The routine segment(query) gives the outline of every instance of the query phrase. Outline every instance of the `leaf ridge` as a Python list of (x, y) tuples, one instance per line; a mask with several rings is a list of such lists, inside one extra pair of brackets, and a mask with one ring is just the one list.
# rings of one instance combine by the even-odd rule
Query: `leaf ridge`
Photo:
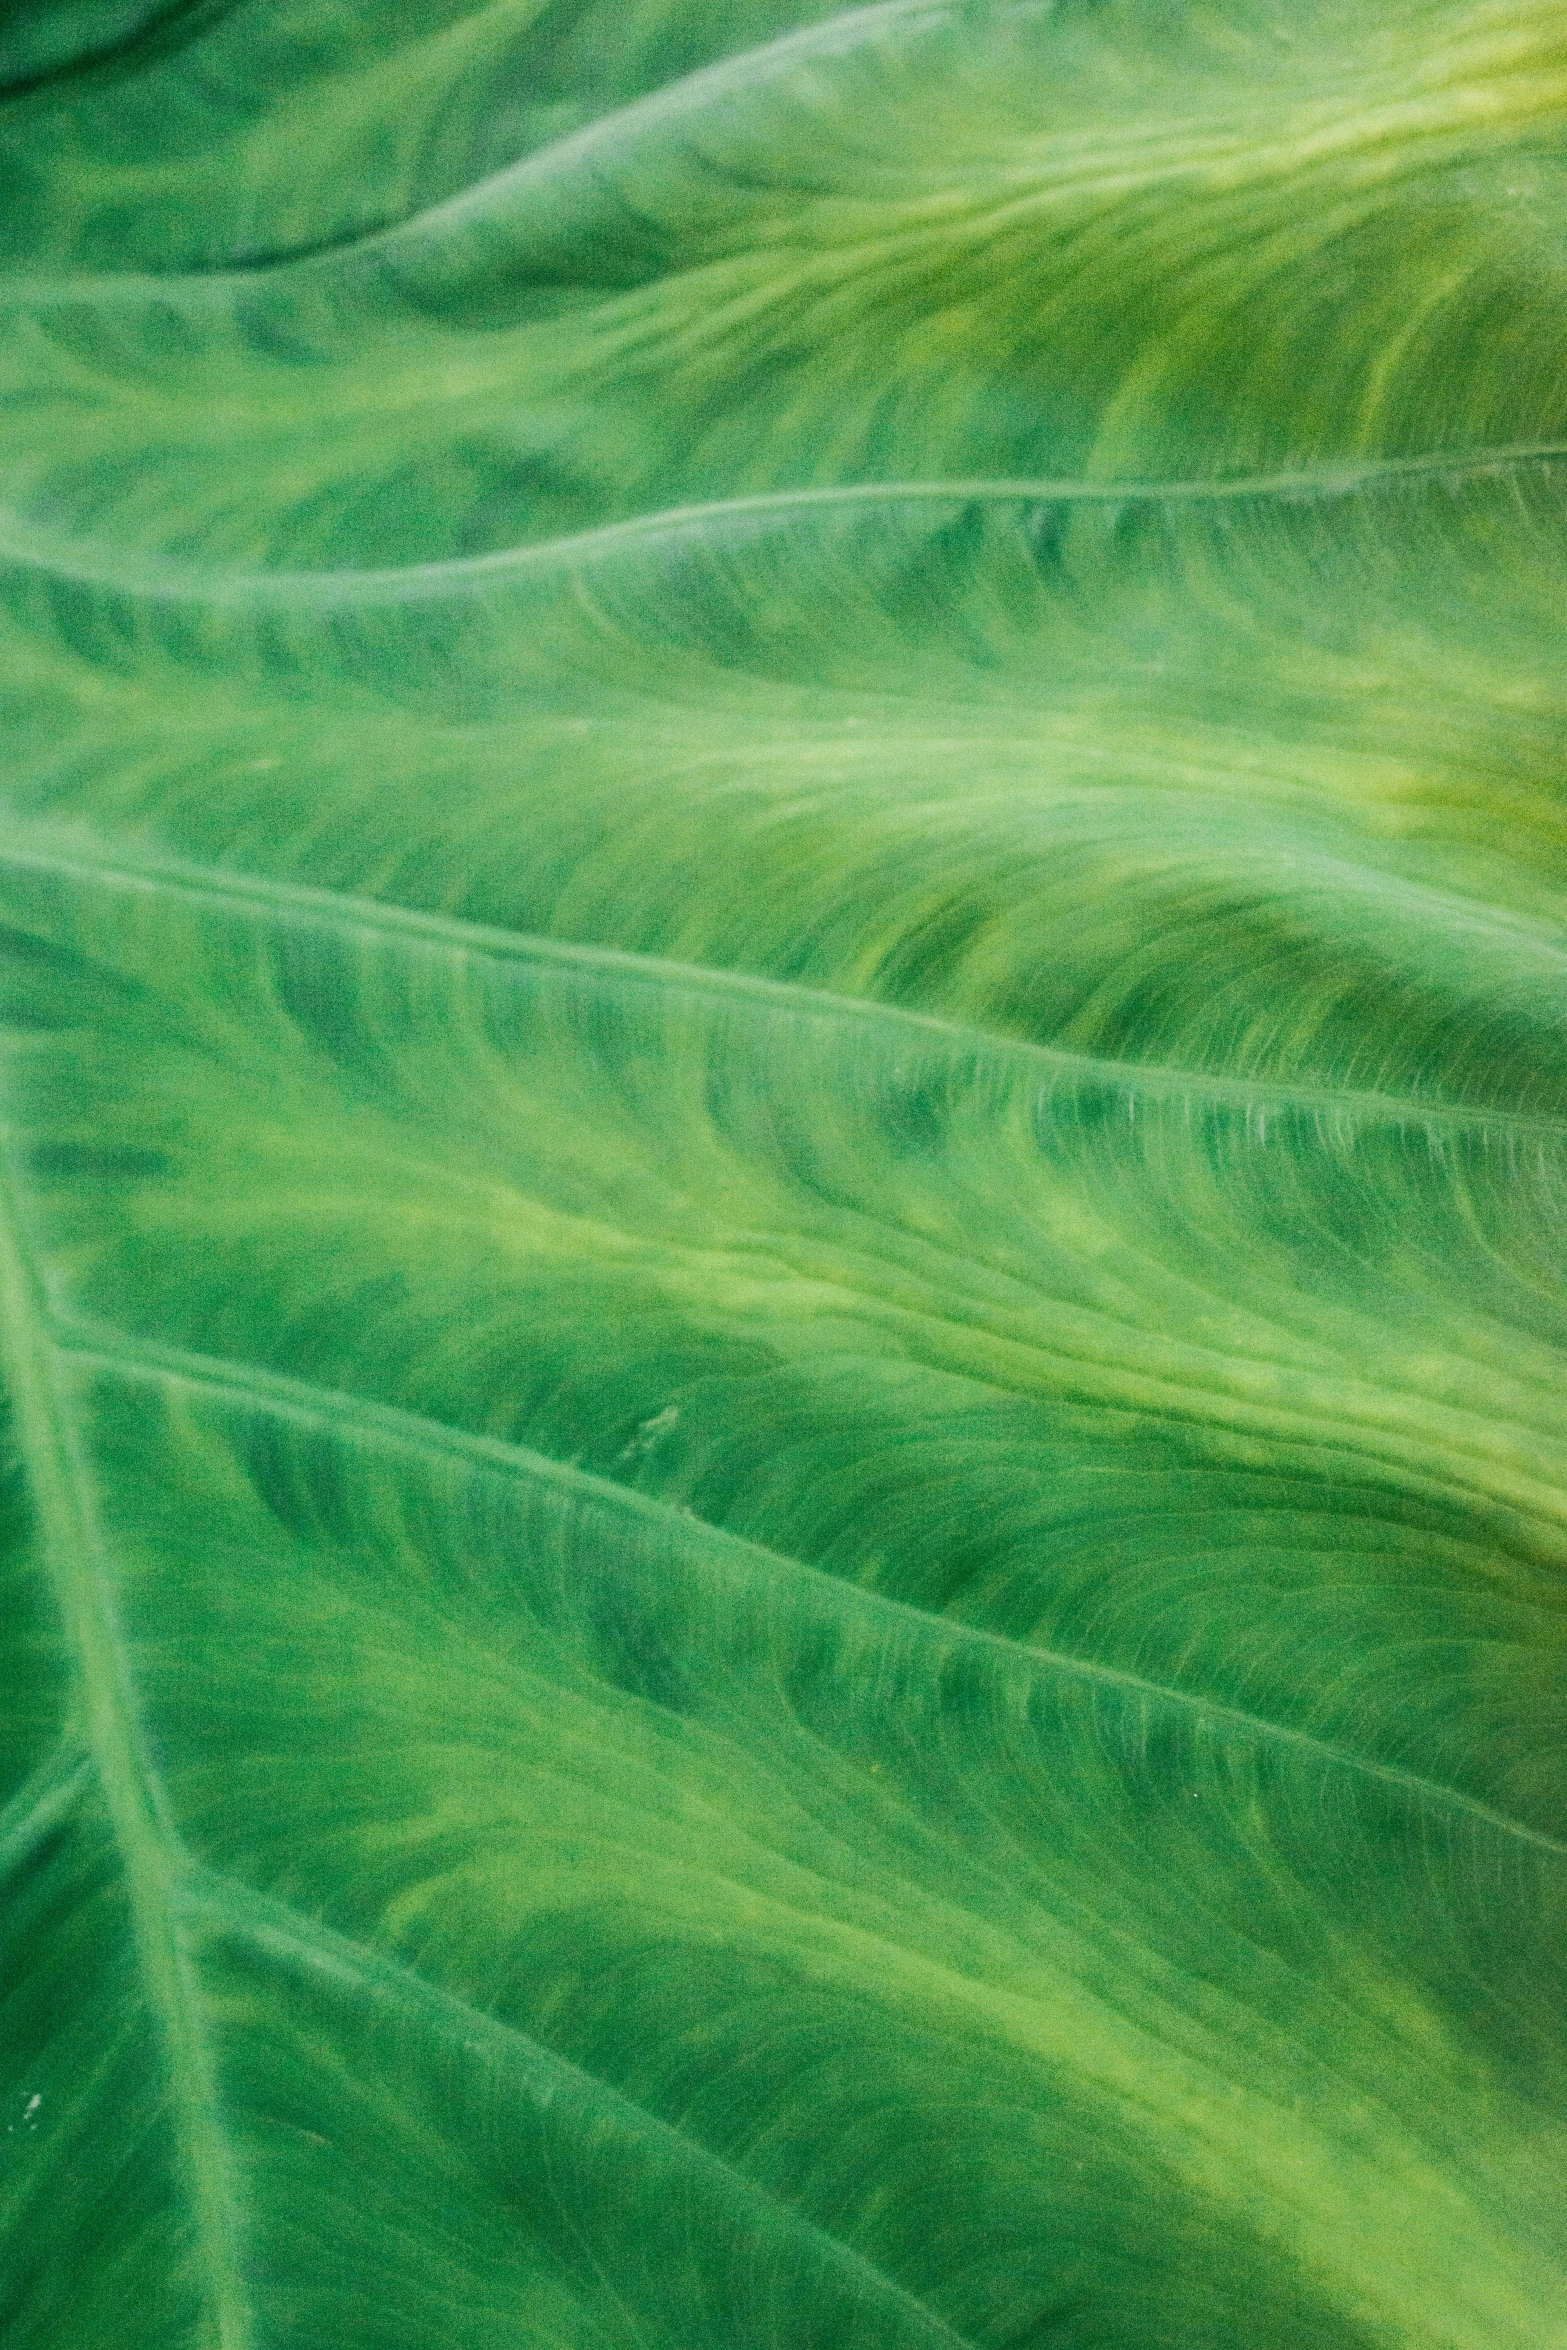
[(178, 1927), (174, 1892), (183, 1863), (141, 1731), (88, 1468), (38, 1291), (13, 1177), (0, 1180), (0, 1352), (49, 1572), (66, 1639), (80, 1675), (84, 1739), (121, 1857), (147, 1996), (162, 2042), (175, 2128), (204, 2279), (213, 2350), (252, 2350), (253, 2332), (240, 2268), (227, 2147), (218, 2110), (215, 2072), (189, 1961)]
[(240, 1363), (208, 1358), (149, 1339), (129, 1339), (96, 1325), (59, 1325), (56, 1343), (76, 1360), (126, 1377), (185, 1383), (328, 1432), (347, 1423), (396, 1449), (452, 1457), (610, 1509), (689, 1543), (698, 1534), (709, 1555), (732, 1566), (797, 1579), (839, 1608), (852, 1605), (876, 1621), (894, 1624), (1067, 1679), (1104, 1686), (1218, 1723), (1251, 1738), (1276, 1742), (1452, 1810), (1497, 1833), (1567, 1860), (1567, 1842), (1424, 1774), (1362, 1755), (1317, 1736), (1204, 1694), (963, 1622), (845, 1581), (799, 1558), (685, 1514), (666, 1501), (503, 1439), (466, 1431), (420, 1414)]

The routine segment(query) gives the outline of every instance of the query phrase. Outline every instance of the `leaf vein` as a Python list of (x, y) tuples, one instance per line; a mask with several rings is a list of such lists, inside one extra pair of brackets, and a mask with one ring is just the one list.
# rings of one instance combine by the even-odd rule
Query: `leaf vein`
[(837, 1610), (854, 1608), (873, 1621), (941, 1639), (952, 1647), (1003, 1656), (1015, 1667), (1120, 1691), (1260, 1742), (1273, 1743), (1316, 1757), (1321, 1763), (1401, 1790), (1412, 1799), (1450, 1810), (1493, 1832), (1565, 1859), (1567, 1842), (1420, 1772), (1357, 1753), (1316, 1735), (1197, 1692), (1154, 1680), (1135, 1672), (974, 1626), (846, 1581), (797, 1558), (683, 1513), (669, 1503), (502, 1439), (471, 1433), (419, 1414), (234, 1362), (221, 1361), (83, 1324), (59, 1329), (56, 1341), (63, 1351), (120, 1377), (198, 1387), (331, 1435), (347, 1424), (393, 1449), (452, 1457), (620, 1513), (677, 1541), (700, 1542), (708, 1558), (726, 1570), (792, 1578)]
[(62, 1626), (79, 1671), (87, 1746), (122, 1861), (148, 2002), (162, 2043), (178, 2147), (203, 2270), (214, 2350), (250, 2350), (253, 2336), (239, 2258), (228, 2149), (219, 2112), (215, 2071), (189, 1957), (178, 1929), (174, 1894), (183, 1862), (141, 1729), (87, 1463), (62, 1378), (59, 1352), (48, 1333), (13, 1180), (0, 1184), (0, 1352)]

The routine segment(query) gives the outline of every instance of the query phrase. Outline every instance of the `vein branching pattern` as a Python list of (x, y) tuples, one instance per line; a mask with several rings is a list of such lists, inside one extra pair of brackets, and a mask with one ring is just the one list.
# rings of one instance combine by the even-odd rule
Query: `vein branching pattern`
[(1567, 17), (1545, 0), (372, 0), (20, 0), (0, 25), (0, 1658), (0, 2325), (5, 2350), (1567, 2350)]

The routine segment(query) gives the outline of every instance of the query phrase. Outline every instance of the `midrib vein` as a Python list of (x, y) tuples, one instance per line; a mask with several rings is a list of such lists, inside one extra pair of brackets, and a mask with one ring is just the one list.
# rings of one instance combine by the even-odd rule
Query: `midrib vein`
[(79, 1668), (84, 1737), (122, 1860), (145, 1990), (163, 2047), (178, 2146), (205, 2290), (212, 2350), (251, 2350), (253, 2333), (239, 2266), (227, 2147), (218, 2112), (215, 2071), (191, 1968), (177, 1924), (176, 1889), (183, 1867), (142, 1734), (108, 1574), (89, 1473), (62, 1375), (63, 1361), (48, 1335), (10, 1168), (0, 1165), (0, 1355), (49, 1571), (68, 1644)]

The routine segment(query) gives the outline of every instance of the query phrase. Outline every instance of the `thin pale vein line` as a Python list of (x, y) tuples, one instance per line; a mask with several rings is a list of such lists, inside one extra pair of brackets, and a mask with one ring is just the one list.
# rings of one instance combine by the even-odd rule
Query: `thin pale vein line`
[(414, 2016), (469, 2055), (496, 2061), (536, 2108), (548, 2107), (563, 2089), (577, 2094), (600, 2121), (608, 2118), (627, 2134), (674, 2154), (689, 2176), (729, 2203), (748, 2205), (772, 2227), (782, 2219), (861, 2294), (868, 2291), (917, 2329), (930, 2350), (968, 2350), (968, 2343), (915, 2296), (858, 2252), (820, 2227), (684, 2132), (524, 2032), (432, 1982), (388, 1953), (374, 1950), (233, 1879), (203, 1869), (189, 1879), (183, 1898), (193, 1912), (237, 1934), (258, 1951), (347, 1985), (358, 1996), (387, 2002)]
[[(873, 0), (873, 4), (835, 14), (824, 22), (797, 29), (697, 69), (607, 113), (415, 213), (322, 249), (280, 255), (265, 271), (269, 280), (284, 272), (294, 277), (348, 260), (378, 260), (403, 245), (492, 215), (498, 198), (505, 202), (582, 164), (593, 165), (649, 130), (774, 79), (800, 62), (854, 51), (890, 28), (925, 19), (935, 28), (953, 22), (960, 0)], [(142, 271), (63, 279), (11, 281), (0, 297), (28, 301), (132, 298), (185, 293), (208, 296), (255, 284), (260, 271), (252, 265), (164, 274)], [(1019, 0), (994, 12), (1006, 18), (1049, 15), (1054, 0)]]
[[(769, 82), (801, 62), (853, 52), (890, 28), (925, 23), (931, 30), (950, 25), (959, 14), (959, 0), (876, 0), (876, 4), (834, 14), (823, 23), (803, 27), (701, 68), (570, 133), (439, 203), (365, 240), (363, 249), (383, 251), (430, 232), (460, 227), (473, 217), (492, 216), (496, 198), (509, 198), (536, 183), (547, 184), (580, 163), (595, 164), (648, 129), (719, 103), (729, 104), (744, 90)], [(995, 7), (996, 16), (1012, 18), (1052, 13), (1051, 0), (1031, 5)]]
[(31, 1774), (0, 1814), (0, 1885), (16, 1873), (69, 1815), (95, 1777), (94, 1765), (73, 1740), (65, 1743)]
[(851, 1605), (878, 1621), (1004, 1658), (1013, 1669), (1043, 1668), (1053, 1675), (1111, 1688), (1310, 1755), (1326, 1764), (1388, 1784), (1557, 1857), (1567, 1858), (1567, 1842), (1449, 1786), (1398, 1765), (1383, 1763), (1207, 1695), (1152, 1680), (1138, 1673), (972, 1626), (848, 1582), (799, 1559), (685, 1515), (663, 1501), (516, 1444), (452, 1427), (419, 1414), (233, 1361), (209, 1358), (146, 1339), (129, 1339), (100, 1325), (58, 1323), (54, 1340), (62, 1352), (121, 1377), (186, 1384), (334, 1435), (346, 1424), (397, 1449), (464, 1460), (523, 1482), (548, 1485), (564, 1496), (630, 1517), (668, 1540), (700, 1545), (706, 1555), (743, 1572), (796, 1579), (815, 1597), (839, 1610)]
[(254, 906), (278, 916), (346, 932), (408, 937), (477, 957), (617, 977), (636, 984), (752, 1001), (788, 1014), (864, 1023), (915, 1036), (930, 1036), (962, 1050), (1069, 1080), (1100, 1083), (1177, 1102), (1198, 1098), (1243, 1109), (1293, 1109), (1378, 1123), (1538, 1136), (1546, 1140), (1567, 1137), (1567, 1118), (1264, 1079), (1118, 1060), (1036, 1043), (872, 997), (855, 997), (757, 974), (502, 928), (384, 900), (171, 860), (140, 863), (81, 850), (23, 843), (13, 838), (0, 841), (0, 865), (221, 906)]
[(180, 1863), (139, 1721), (85, 1460), (31, 1266), (13, 1181), (0, 1181), (0, 1356), (63, 1627), (80, 1672), (84, 1738), (119, 1849), (147, 1994), (162, 2039), (182, 2163), (204, 2275), (214, 2350), (251, 2350), (251, 2324), (239, 2266), (227, 2146), (219, 2117), (215, 2073), (188, 1958), (176, 1924), (174, 1893)]
[(962, 479), (806, 487), (675, 507), (492, 553), (386, 569), (207, 571), (154, 556), (128, 561), (112, 546), (87, 538), (64, 543), (33, 531), (0, 508), (0, 561), (82, 585), (154, 600), (269, 609), (332, 610), (434, 600), (539, 570), (589, 564), (626, 546), (699, 535), (731, 522), (765, 521), (812, 509), (916, 503), (1116, 506), (1242, 502), (1253, 500), (1310, 503), (1344, 498), (1408, 479), (1459, 480), (1501, 471), (1546, 465), (1567, 459), (1567, 442), (1552, 441), (1389, 459), (1341, 462), (1310, 470), (1166, 482)]

